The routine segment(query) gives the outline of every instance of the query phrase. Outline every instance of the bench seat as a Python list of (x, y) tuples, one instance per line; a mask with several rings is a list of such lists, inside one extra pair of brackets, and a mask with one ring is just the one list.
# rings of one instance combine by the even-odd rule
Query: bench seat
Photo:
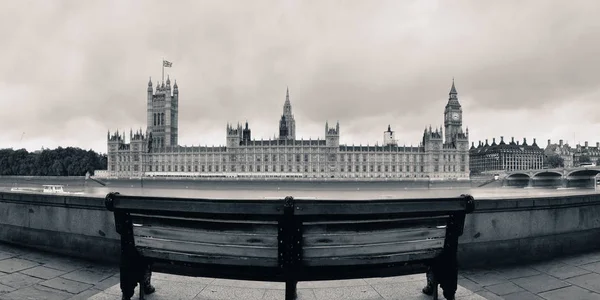
[(129, 196), (112, 193), (106, 197), (106, 207), (114, 212), (117, 231), (121, 236), (121, 279), (141, 282), (139, 269), (141, 265), (152, 264), (152, 269), (173, 274), (249, 280), (286, 282), (286, 299), (295, 299), (297, 281), (326, 280), (395, 276), (425, 272), (433, 264), (439, 265), (441, 280), (456, 280), (456, 247), (464, 225), (465, 215), (473, 210), (473, 197), (466, 195), (459, 197), (430, 199), (326, 200), (284, 198), (271, 200), (195, 199)]

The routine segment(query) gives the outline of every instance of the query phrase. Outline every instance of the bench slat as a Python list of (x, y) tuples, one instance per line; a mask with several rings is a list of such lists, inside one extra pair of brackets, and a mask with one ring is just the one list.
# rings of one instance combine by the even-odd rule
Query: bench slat
[(223, 232), (244, 234), (245, 233), (257, 233), (272, 234), (276, 235), (278, 230), (278, 223), (275, 221), (255, 221), (224, 219), (211, 219), (191, 218), (175, 217), (169, 216), (151, 215), (131, 214), (132, 222), (135, 224), (141, 224), (145, 226), (170, 227), (183, 228), (191, 230), (203, 230)]
[(276, 200), (267, 201), (263, 200), (243, 199), (203, 199), (181, 198), (153, 197), (122, 195), (113, 195), (113, 205), (115, 210), (133, 211), (140, 212), (144, 211), (153, 212), (167, 212), (184, 215), (192, 213), (213, 214), (243, 214), (247, 216), (255, 215), (272, 216), (280, 215), (281, 207), (281, 202)]
[(303, 247), (319, 246), (356, 245), (365, 245), (379, 243), (389, 243), (398, 242), (415, 241), (436, 238), (444, 238), (446, 233), (446, 228), (414, 228), (408, 230), (400, 229), (376, 231), (352, 232), (347, 232), (332, 234), (305, 234), (303, 240)]
[(325, 217), (328, 215), (360, 215), (395, 214), (438, 213), (447, 214), (453, 212), (458, 212), (465, 211), (466, 207), (466, 201), (462, 198), (444, 198), (440, 199), (397, 199), (391, 200), (387, 199), (346, 201), (342, 200), (297, 200), (295, 205), (296, 209), (294, 214), (300, 216), (314, 216)]
[(434, 228), (446, 225), (448, 220), (448, 216), (437, 216), (439, 217), (407, 218), (381, 219), (373, 220), (344, 220), (330, 221), (308, 222), (303, 222), (303, 234), (329, 233), (362, 232), (366, 231), (385, 230), (424, 228)]
[[(417, 251), (409, 253), (396, 254), (380, 255), (358, 256), (352, 256), (333, 258), (305, 258), (303, 261), (303, 265), (307, 267), (316, 267), (339, 266), (359, 266), (363, 265), (386, 264), (409, 262), (420, 260), (432, 259), (441, 253), (442, 249), (435, 249), (437, 250), (423, 251)], [(363, 278), (359, 276), (356, 278)]]
[(268, 258), (246, 257), (235, 256), (215, 255), (207, 255), (183, 253), (179, 253), (174, 251), (162, 250), (158, 249), (140, 248), (138, 250), (143, 257), (154, 258), (173, 261), (206, 264), (222, 265), (243, 266), (275, 267), (278, 267), (278, 262), (277, 258)]
[(200, 243), (189, 242), (140, 237), (134, 237), (135, 244), (136, 248), (162, 249), (170, 251), (182, 253), (197, 254), (220, 256), (222, 255), (229, 256), (234, 256), (260, 258), (278, 258), (278, 249), (275, 247), (247, 246), (235, 245)]
[(241, 233), (216, 231), (194, 230), (186, 228), (178, 227), (146, 226), (134, 226), (134, 235), (142, 237), (150, 237), (167, 240), (171, 240), (206, 243), (229, 245), (254, 245), (264, 247), (277, 247), (277, 234), (275, 230), (272, 235), (263, 234)]
[(361, 245), (327, 246), (304, 246), (303, 258), (314, 258), (319, 257), (323, 258), (328, 257), (335, 259), (346, 256), (361, 255), (378, 255), (396, 253), (402, 253), (418, 251), (428, 249), (433, 249), (442, 248), (444, 243), (444, 238), (434, 239), (405, 242), (383, 243)]

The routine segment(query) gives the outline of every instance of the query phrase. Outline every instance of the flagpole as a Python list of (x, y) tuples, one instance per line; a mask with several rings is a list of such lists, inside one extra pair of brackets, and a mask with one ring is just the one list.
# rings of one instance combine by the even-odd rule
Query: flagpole
[(164, 84), (164, 58), (163, 56), (162, 67), (162, 81)]

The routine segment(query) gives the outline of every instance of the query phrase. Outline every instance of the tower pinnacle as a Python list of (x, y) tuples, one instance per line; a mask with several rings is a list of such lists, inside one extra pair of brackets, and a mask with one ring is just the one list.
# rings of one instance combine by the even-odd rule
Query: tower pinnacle
[(452, 86), (449, 94), (452, 95), (456, 95), (457, 93), (455, 86), (454, 79), (453, 77), (452, 82)]

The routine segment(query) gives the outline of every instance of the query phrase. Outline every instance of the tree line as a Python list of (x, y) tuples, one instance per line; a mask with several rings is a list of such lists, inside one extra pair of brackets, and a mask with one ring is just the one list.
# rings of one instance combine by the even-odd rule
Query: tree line
[(41, 151), (29, 152), (25, 149), (14, 150), (12, 149), (0, 149), (0, 175), (33, 176), (84, 176), (88, 171), (92, 176), (95, 170), (107, 170), (107, 158), (106, 154), (99, 154), (91, 150), (84, 150), (79, 148), (71, 147), (64, 148), (59, 147), (56, 149), (46, 149)]

